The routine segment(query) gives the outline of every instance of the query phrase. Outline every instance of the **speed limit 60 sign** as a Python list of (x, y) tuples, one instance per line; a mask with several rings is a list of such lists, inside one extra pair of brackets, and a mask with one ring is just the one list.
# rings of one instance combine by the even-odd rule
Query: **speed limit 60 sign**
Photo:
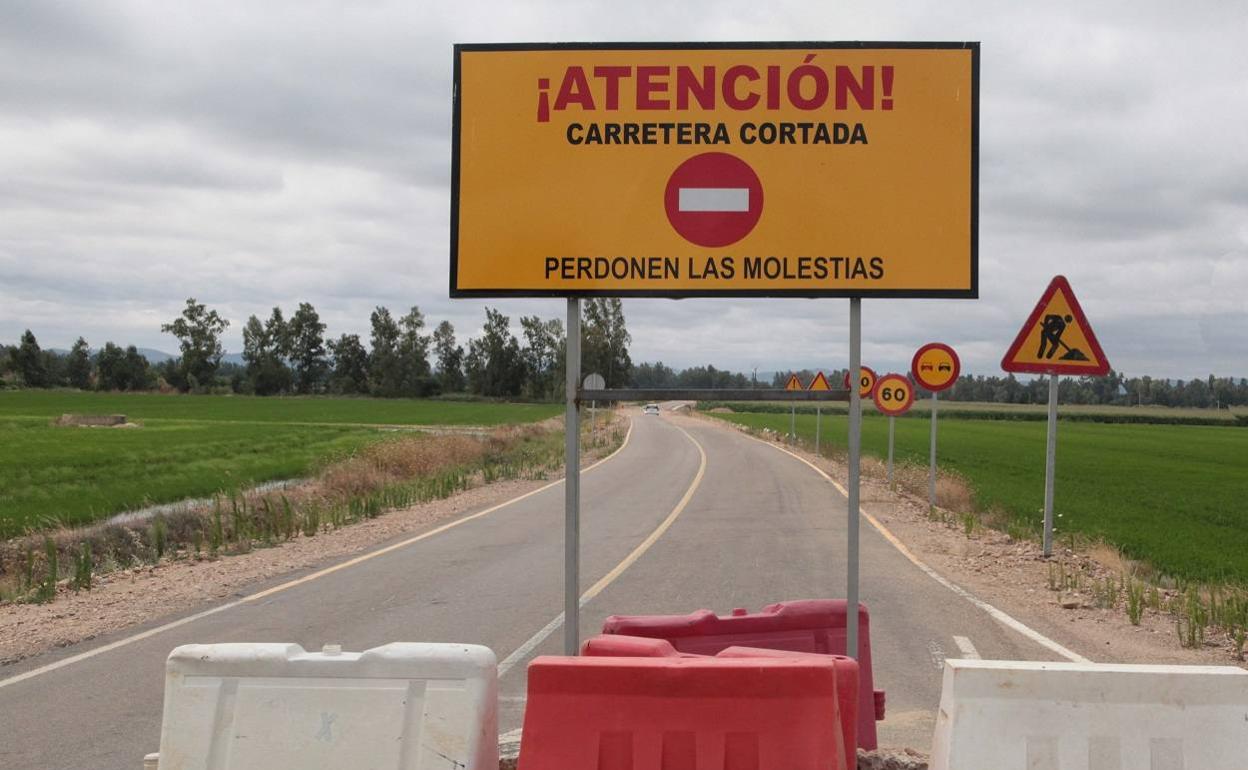
[(908, 377), (895, 373), (891, 373), (879, 378), (874, 393), (874, 402), (878, 411), (889, 416), (898, 416), (908, 411), (914, 402), (914, 387)]

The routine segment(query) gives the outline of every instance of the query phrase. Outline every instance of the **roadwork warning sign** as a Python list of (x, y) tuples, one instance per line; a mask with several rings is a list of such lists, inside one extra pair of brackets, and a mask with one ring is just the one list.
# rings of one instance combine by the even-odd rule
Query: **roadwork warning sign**
[(1047, 374), (1106, 375), (1111, 367), (1066, 278), (1059, 275), (1052, 280), (1002, 360), (1004, 371)]
[(977, 294), (978, 43), (736, 43), (625, 45), (460, 45), (455, 47), (450, 295), (454, 296), (913, 296), (974, 298)]

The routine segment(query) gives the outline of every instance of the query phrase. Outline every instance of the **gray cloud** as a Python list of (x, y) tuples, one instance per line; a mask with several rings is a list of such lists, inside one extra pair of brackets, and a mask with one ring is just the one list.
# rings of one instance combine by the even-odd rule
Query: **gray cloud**
[[(310, 300), (336, 334), (366, 332), (370, 308), (421, 306), (433, 321), (448, 317), (464, 335), (479, 329), (485, 304), (512, 315), (563, 316), (557, 300), (455, 301), (447, 299), (451, 43), (523, 40), (976, 39), (983, 43), (980, 301), (865, 301), (864, 358), (878, 369), (903, 369), (917, 344), (939, 338), (957, 345), (970, 372), (997, 373), (1000, 356), (1052, 274), (1069, 276), (1116, 368), (1182, 378), (1215, 372), (1248, 377), (1248, 166), (1245, 11), (1231, 4), (1113, 3), (1005, 4), (982, 2), (840, 4), (776, 3), (591, 3), (327, 4), (302, 2), (179, 4), (119, 0), (111, 3), (6, 2), (0, 37), (0, 339), (11, 340), (30, 326), (45, 345), (66, 347), (78, 335), (168, 349), (174, 344), (157, 329), (193, 295), (232, 318), (231, 346), (247, 316)], [(845, 301), (627, 300), (635, 359), (768, 370), (800, 365), (841, 366), (847, 357)]]

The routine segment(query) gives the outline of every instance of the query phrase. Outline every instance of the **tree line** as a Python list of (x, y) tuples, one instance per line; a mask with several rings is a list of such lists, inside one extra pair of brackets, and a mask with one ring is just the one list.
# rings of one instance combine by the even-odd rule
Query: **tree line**
[[(0, 345), (0, 385), (35, 388), (64, 387), (112, 391), (165, 390), (200, 393), (221, 392), (261, 395), (306, 394), (365, 395), (384, 397), (425, 397), (448, 393), (466, 393), (489, 397), (552, 400), (563, 397), (566, 336), (562, 320), (521, 316), (519, 338), (511, 331), (511, 318), (488, 307), (481, 334), (460, 345), (453, 325), (445, 319), (431, 329), (423, 312), (415, 305), (399, 317), (382, 305), (371, 311), (368, 341), (353, 333), (327, 339), (327, 327), (311, 303), (301, 302), (289, 316), (276, 306), (264, 321), (252, 314), (242, 326), (242, 365), (226, 362), (222, 338), (231, 322), (195, 298), (188, 298), (180, 315), (160, 328), (178, 341), (179, 356), (153, 366), (133, 345), (123, 349), (111, 342), (95, 353), (81, 336), (67, 354), (41, 349), (34, 334), (27, 329), (16, 345)], [(584, 371), (602, 373), (609, 387), (621, 387), (629, 383), (634, 368), (629, 355), (630, 338), (620, 299), (589, 299), (583, 304), (582, 357)]]
[[(566, 335), (562, 320), (521, 316), (519, 338), (511, 331), (511, 318), (487, 306), (481, 334), (460, 345), (453, 325), (445, 319), (432, 328), (417, 306), (398, 317), (382, 305), (371, 311), (368, 340), (352, 333), (326, 338), (326, 326), (311, 303), (301, 302), (289, 316), (276, 306), (264, 321), (252, 314), (243, 325), (242, 365), (225, 362), (221, 338), (231, 322), (191, 297), (179, 316), (160, 328), (178, 340), (180, 356), (153, 366), (133, 345), (123, 348), (110, 341), (94, 352), (81, 336), (66, 354), (42, 349), (30, 329), (13, 345), (0, 345), (0, 387), (68, 387), (112, 391), (166, 389), (187, 392), (230, 392), (255, 395), (320, 394), (416, 397), (462, 393), (491, 397), (560, 400), (564, 392)], [(807, 385), (816, 373), (810, 370), (774, 372), (770, 383), (708, 364), (677, 370), (660, 362), (633, 364), (628, 350), (631, 342), (620, 299), (587, 299), (582, 306), (582, 373), (602, 373), (609, 387), (783, 388), (792, 373)], [(1062, 378), (1058, 387), (1061, 403), (1099, 405), (1156, 405), (1173, 407), (1210, 408), (1248, 405), (1248, 379), (1210, 376), (1183, 381), (1143, 376), (1131, 378), (1115, 370), (1103, 377)], [(1048, 381), (1044, 378), (1022, 381), (1009, 376), (963, 376), (940, 397), (948, 400), (1015, 404), (1048, 403)], [(826, 371), (833, 388), (842, 386), (845, 368)]]
[[(1068, 377), (1059, 379), (1059, 401), (1064, 404), (1103, 405), (1151, 405), (1188, 408), (1225, 408), (1229, 406), (1248, 406), (1248, 378), (1217, 377), (1211, 374), (1205, 379), (1175, 380), (1145, 376), (1133, 377), (1112, 370), (1105, 376)], [(961, 375), (952, 388), (940, 393), (940, 399), (964, 402), (1015, 404), (1048, 404), (1049, 382), (1048, 377), (1039, 377), (1026, 381), (1019, 380), (1012, 373), (1004, 376)], [(783, 388), (791, 374), (796, 374), (805, 386), (815, 375), (814, 370), (802, 370), (775, 372), (769, 387)], [(842, 388), (847, 368), (825, 371), (833, 388)], [(930, 392), (916, 386), (916, 398), (930, 397)]]

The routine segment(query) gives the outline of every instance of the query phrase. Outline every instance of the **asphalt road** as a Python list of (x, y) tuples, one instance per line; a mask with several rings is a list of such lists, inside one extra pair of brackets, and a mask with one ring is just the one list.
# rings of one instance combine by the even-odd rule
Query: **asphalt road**
[[(524, 696), (524, 663), (534, 655), (560, 653), (563, 629), (552, 625), (562, 610), (563, 486), (558, 485), (477, 519), (348, 568), (7, 686), (0, 678), (0, 768), (137, 770), (144, 754), (158, 749), (165, 656), (174, 646), (194, 642), (295, 642), (313, 651), (330, 642), (356, 651), (394, 641), (466, 642), (488, 645), (509, 665), (501, 680), (500, 732), (519, 728)], [(617, 613), (682, 613), (705, 607), (723, 613), (737, 606), (754, 609), (777, 600), (844, 596), (846, 503), (833, 487), (807, 465), (761, 442), (695, 420), (637, 414), (625, 449), (582, 477), (582, 589), (599, 588), (582, 609), (581, 638), (596, 633), (606, 615)], [(961, 656), (968, 641), (983, 658), (1054, 660), (1054, 654), (1006, 627), (925, 575), (865, 522), (862, 528), (862, 599), (870, 608), (876, 687), (887, 690), (888, 718), (880, 727), (880, 744), (927, 749), (939, 696), (941, 660)], [(23, 662), (3, 672), (5, 679), (134, 634), (134, 629)], [(640, 556), (637, 548), (665, 522), (669, 525)]]

